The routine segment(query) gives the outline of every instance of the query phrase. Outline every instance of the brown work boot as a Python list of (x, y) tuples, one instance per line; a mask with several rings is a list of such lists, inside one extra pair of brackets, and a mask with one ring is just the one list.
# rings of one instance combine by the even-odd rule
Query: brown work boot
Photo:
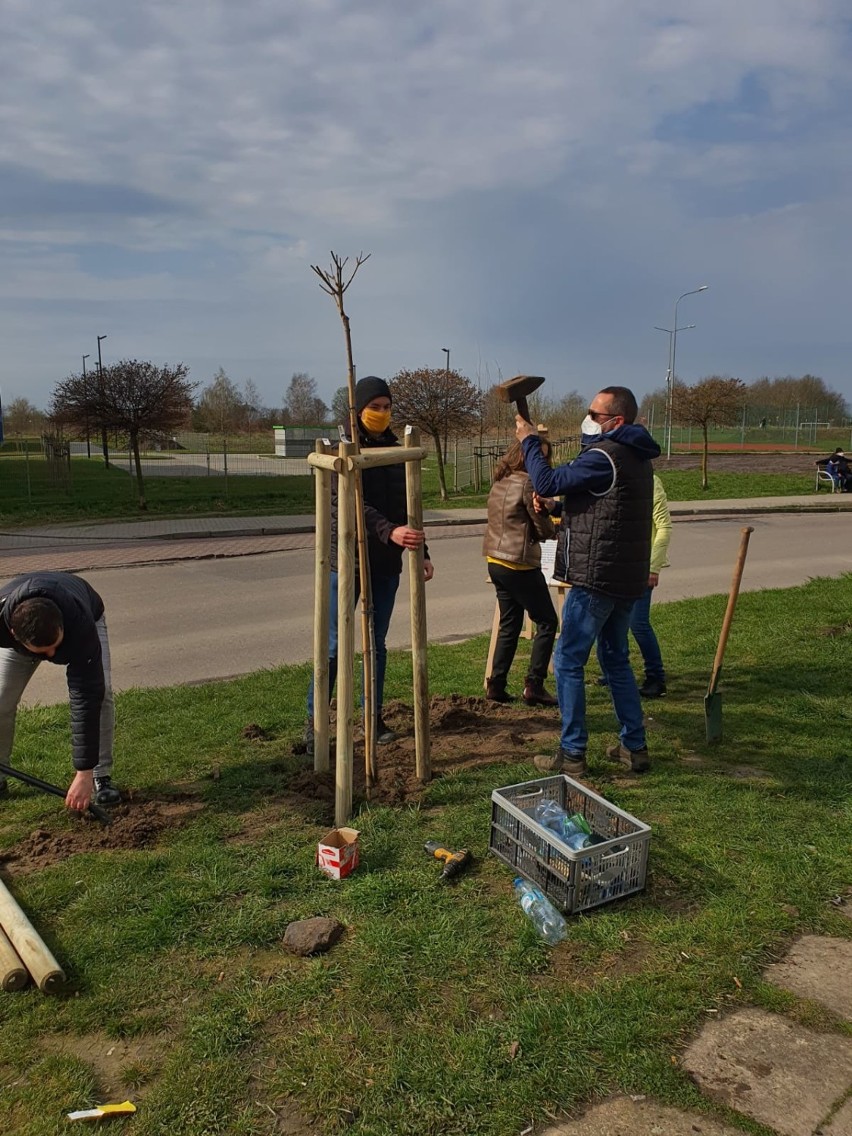
[(513, 700), (507, 691), (505, 682), (493, 681), (489, 679), (486, 685), (486, 700), (502, 703), (508, 703)]
[(554, 773), (564, 773), (570, 776), (581, 776), (587, 772), (585, 754), (572, 754), (559, 747), (554, 755), (537, 755), (533, 758), (533, 762), (537, 769), (543, 772)]
[(607, 747), (606, 754), (608, 759), (618, 762), (634, 773), (644, 773), (650, 770), (650, 761), (647, 746), (637, 751), (631, 751), (620, 743)]
[(539, 679), (528, 677), (523, 692), (523, 700), (527, 705), (553, 707), (558, 706), (558, 700), (545, 689), (543, 681)]

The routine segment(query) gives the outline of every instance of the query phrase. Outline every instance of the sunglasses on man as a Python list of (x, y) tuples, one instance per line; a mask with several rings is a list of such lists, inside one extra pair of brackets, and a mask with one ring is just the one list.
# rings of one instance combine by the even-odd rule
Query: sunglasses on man
[(597, 422), (603, 422), (619, 416), (608, 412), (595, 411), (590, 408), (587, 412), (588, 416)]

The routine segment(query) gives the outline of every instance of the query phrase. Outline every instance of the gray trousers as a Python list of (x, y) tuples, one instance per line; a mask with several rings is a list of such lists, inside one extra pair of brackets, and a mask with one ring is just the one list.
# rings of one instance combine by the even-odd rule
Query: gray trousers
[[(42, 660), (25, 656), (10, 648), (0, 648), (0, 761), (9, 764), (14, 738), (17, 709), (26, 687)], [(100, 718), (99, 761), (93, 772), (96, 777), (110, 776), (113, 763), (113, 747), (115, 720), (114, 700), (111, 682), (110, 652), (105, 619), (103, 615), (96, 623), (97, 630), (101, 645), (105, 687), (105, 692)]]

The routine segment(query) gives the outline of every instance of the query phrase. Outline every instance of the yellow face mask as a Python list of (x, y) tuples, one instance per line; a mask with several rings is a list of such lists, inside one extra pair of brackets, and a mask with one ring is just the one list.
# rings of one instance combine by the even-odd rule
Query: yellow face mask
[(361, 413), (360, 417), (365, 428), (371, 433), (376, 434), (380, 434), (387, 430), (390, 424), (391, 418), (391, 411), (377, 411), (366, 407)]

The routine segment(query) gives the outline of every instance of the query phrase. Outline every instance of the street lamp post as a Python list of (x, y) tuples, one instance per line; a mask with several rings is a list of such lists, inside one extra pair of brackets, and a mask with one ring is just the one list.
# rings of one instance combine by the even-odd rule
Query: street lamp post
[(101, 408), (102, 424), (101, 428), (102, 446), (105, 468), (109, 468), (109, 456), (108, 447), (107, 428), (103, 418), (103, 397), (104, 391), (102, 370), (101, 341), (108, 336), (100, 334), (97, 338), (98, 360), (99, 392), (101, 403)]
[[(666, 456), (670, 460), (671, 452), (672, 421), (673, 401), (673, 386), (675, 379), (676, 345), (677, 332), (686, 328), (678, 329), (677, 323), (678, 305), (687, 296), (700, 293), (707, 290), (709, 286), (705, 284), (700, 286), (696, 289), (688, 291), (680, 295), (675, 302), (673, 326), (670, 331), (669, 362), (667, 381), (666, 416)], [(696, 325), (688, 325), (693, 328)], [(670, 329), (658, 329), (667, 331)]]
[[(674, 329), (669, 329), (655, 325), (655, 330), (662, 331), (669, 335), (668, 356), (668, 364), (666, 376), (666, 388), (664, 414), (664, 434), (663, 443), (667, 450), (670, 457), (671, 415), (673, 396), (672, 346), (674, 334)], [(692, 329), (697, 325), (692, 324), (676, 329), (680, 331)]]
[(86, 364), (86, 359), (90, 357), (89, 354), (83, 354), (82, 357), (84, 388), (85, 408), (86, 431), (87, 458), (91, 458), (90, 432), (89, 427), (89, 399)]
[(444, 401), (445, 405), (444, 410), (445, 417), (444, 424), (444, 462), (446, 464), (448, 447), (448, 404), (449, 392), (450, 370), (450, 349), (444, 347), (440, 350), (446, 355), (445, 376), (445, 396)]

